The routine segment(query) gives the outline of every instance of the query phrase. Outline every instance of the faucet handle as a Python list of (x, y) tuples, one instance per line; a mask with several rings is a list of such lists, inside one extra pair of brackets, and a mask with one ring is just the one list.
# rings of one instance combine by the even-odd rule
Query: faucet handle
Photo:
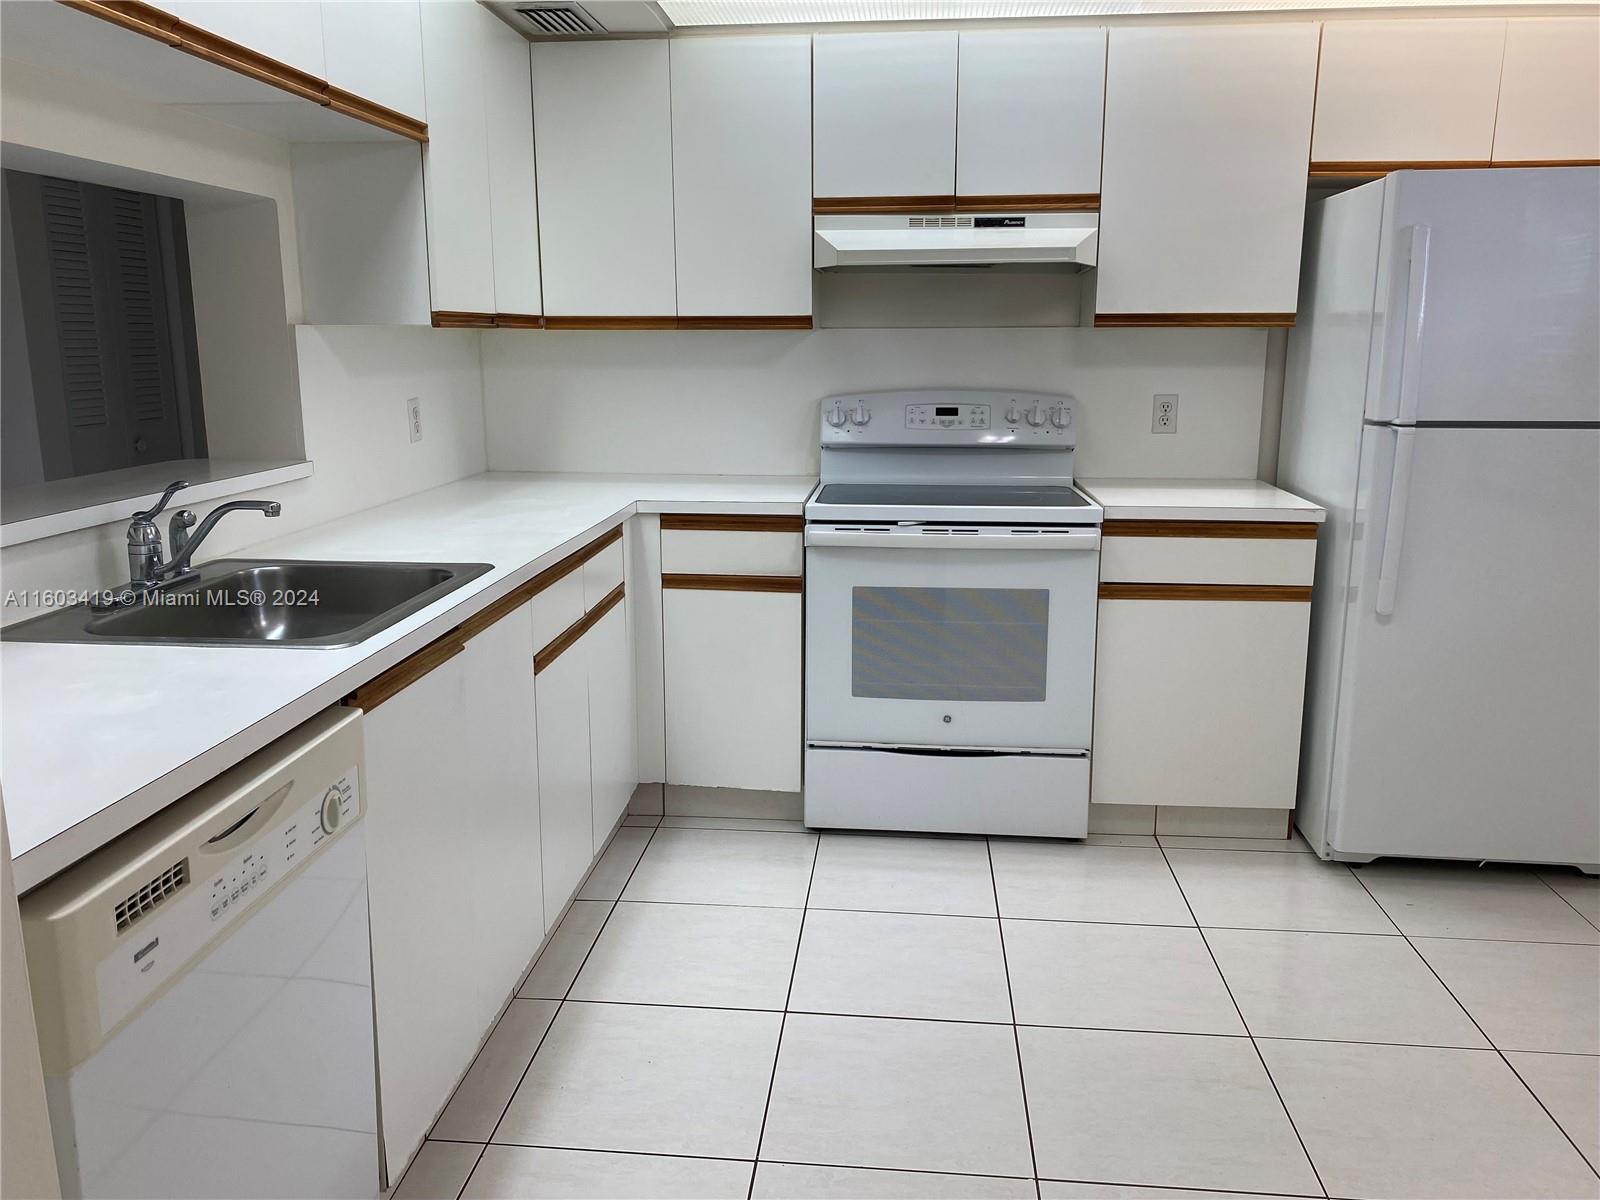
[(170, 554), (175, 557), (184, 549), (189, 537), (188, 531), (196, 524), (196, 513), (188, 509), (181, 509), (174, 512), (169, 520), (168, 531), (168, 546)]
[(134, 513), (131, 518), (135, 521), (150, 521), (163, 511), (175, 493), (180, 490), (189, 486), (188, 481), (179, 480), (171, 483), (167, 486), (162, 496), (152, 508)]

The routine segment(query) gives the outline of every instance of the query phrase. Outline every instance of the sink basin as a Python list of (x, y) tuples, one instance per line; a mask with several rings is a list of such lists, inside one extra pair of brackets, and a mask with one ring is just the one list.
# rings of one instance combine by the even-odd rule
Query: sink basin
[(198, 579), (160, 589), (137, 604), (107, 612), (96, 612), (81, 604), (4, 628), (0, 636), (12, 641), (230, 646), (344, 647), (354, 645), (424, 607), (491, 569), (491, 564), (236, 560), (218, 560), (201, 566)]

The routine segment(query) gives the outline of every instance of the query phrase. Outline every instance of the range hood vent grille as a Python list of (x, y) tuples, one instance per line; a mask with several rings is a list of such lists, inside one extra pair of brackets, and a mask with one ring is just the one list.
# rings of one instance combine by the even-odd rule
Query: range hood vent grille
[(573, 5), (556, 3), (550, 5), (520, 6), (515, 11), (545, 36), (566, 36), (589, 35), (606, 32), (603, 28), (581, 9)]
[(973, 217), (969, 216), (911, 216), (907, 219), (909, 228), (971, 228), (973, 224)]

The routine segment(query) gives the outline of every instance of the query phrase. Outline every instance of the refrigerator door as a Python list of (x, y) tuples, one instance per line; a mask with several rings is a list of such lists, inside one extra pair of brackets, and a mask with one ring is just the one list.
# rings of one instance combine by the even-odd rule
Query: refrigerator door
[(1331, 798), (1325, 830), (1311, 831), (1326, 853), (1353, 860), (1388, 855), (1600, 865), (1600, 749), (1600, 429), (1405, 429), (1370, 427), (1364, 432), (1352, 581), (1345, 603), (1346, 643), (1340, 670)]
[(1600, 167), (1401, 171), (1384, 180), (1384, 212), (1367, 387), (1366, 419), (1400, 424), (1490, 422), (1572, 423), (1600, 421), (1600, 357), (1595, 332), (1600, 326)]

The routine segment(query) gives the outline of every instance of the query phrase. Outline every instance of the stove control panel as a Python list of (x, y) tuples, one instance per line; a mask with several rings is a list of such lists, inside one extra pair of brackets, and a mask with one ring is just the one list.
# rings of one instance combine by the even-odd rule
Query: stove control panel
[(821, 405), (821, 446), (906, 446), (997, 448), (1007, 447), (1070, 450), (1075, 447), (1074, 400), (1068, 395), (971, 389), (922, 389), (841, 395), (825, 398)]
[(990, 425), (990, 406), (986, 404), (912, 404), (905, 407), (905, 426), (909, 429), (964, 429), (987, 430)]

